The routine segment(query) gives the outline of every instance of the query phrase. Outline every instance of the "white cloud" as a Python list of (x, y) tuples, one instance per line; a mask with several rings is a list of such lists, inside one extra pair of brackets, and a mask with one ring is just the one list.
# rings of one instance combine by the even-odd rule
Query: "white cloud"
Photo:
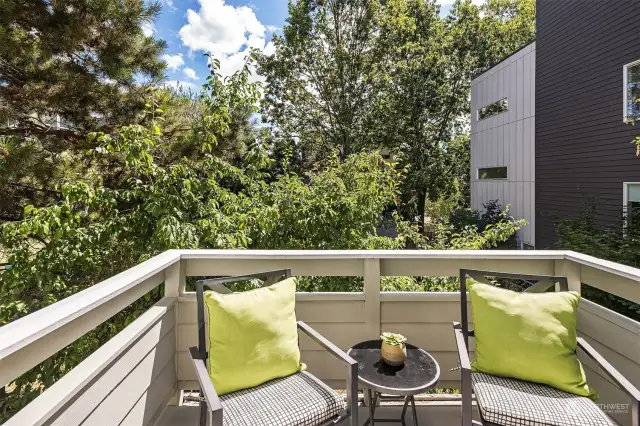
[(167, 5), (168, 8), (172, 11), (178, 10), (177, 9), (174, 5), (173, 1), (171, 0), (163, 0), (162, 3)]
[(184, 69), (183, 67), (183, 72), (186, 77), (192, 80), (198, 80), (197, 74), (196, 74), (195, 70), (189, 67), (185, 67)]
[(171, 70), (176, 70), (181, 67), (184, 63), (183, 55), (180, 52), (179, 54), (173, 55), (169, 55), (167, 54), (163, 55), (162, 59), (167, 63), (167, 67)]
[(141, 26), (143, 34), (147, 37), (151, 37), (153, 34), (155, 30), (155, 26), (154, 26), (153, 22), (143, 22)]
[[(191, 9), (187, 11), (187, 24), (180, 29), (179, 36), (185, 46), (189, 47), (191, 51), (201, 51), (209, 53), (221, 61), (221, 75), (230, 75), (242, 68), (248, 48), (273, 51), (273, 45), (265, 40), (268, 31), (274, 32), (275, 27), (267, 27), (260, 22), (252, 9), (246, 6), (235, 7), (225, 3), (225, 0), (199, 0), (200, 8), (197, 12)], [(254, 74), (252, 80), (258, 79)]]
[(235, 7), (225, 4), (224, 0), (199, 0), (200, 6), (200, 11), (196, 12), (190, 8), (187, 12), (187, 24), (180, 29), (179, 34), (184, 44), (193, 50), (201, 50), (219, 54), (232, 54), (240, 50), (244, 46), (263, 48), (266, 27), (259, 22), (253, 10), (246, 6)]
[(276, 53), (276, 50), (275, 45), (272, 40), (265, 46), (264, 50), (263, 50), (266, 55), (272, 55)]

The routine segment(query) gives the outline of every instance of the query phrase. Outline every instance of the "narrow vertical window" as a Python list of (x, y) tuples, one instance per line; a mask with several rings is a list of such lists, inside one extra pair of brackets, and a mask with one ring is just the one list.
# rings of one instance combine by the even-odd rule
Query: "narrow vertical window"
[(635, 62), (625, 65), (623, 70), (624, 86), (624, 117), (625, 121), (636, 120), (640, 120), (640, 60)]

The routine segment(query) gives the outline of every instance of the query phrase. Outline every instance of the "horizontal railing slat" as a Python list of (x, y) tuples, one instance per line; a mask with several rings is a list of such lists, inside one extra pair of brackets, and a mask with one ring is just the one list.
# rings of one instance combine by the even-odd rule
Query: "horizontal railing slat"
[(152, 277), (162, 278), (158, 285), (164, 280), (164, 269), (181, 259), (179, 251), (170, 250), (152, 258), (134, 267), (91, 287), (0, 328), (0, 371), (2, 367), (2, 360), (42, 337), (89, 313), (96, 308)]

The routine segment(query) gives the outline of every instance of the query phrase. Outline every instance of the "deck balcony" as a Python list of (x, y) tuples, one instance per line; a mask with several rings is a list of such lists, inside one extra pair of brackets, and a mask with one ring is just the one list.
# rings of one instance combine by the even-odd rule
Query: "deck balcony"
[[(182, 392), (199, 389), (187, 348), (197, 344), (195, 293), (186, 292), (186, 277), (237, 275), (290, 267), (295, 276), (320, 276), (363, 277), (363, 291), (346, 293), (297, 293), (297, 316), (345, 350), (359, 341), (378, 337), (382, 329), (402, 333), (413, 343), (430, 352), (440, 364), (441, 374), (438, 388), (459, 388), (458, 358), (451, 323), (460, 320), (459, 294), (446, 292), (381, 292), (381, 276), (457, 276), (460, 268), (466, 268), (530, 274), (562, 275), (568, 277), (570, 289), (578, 290), (586, 284), (640, 304), (640, 270), (569, 251), (272, 251), (170, 250), (75, 295), (0, 328), (0, 383), (6, 384), (65, 347), (164, 282), (164, 298), (72, 370), (7, 422), (5, 426), (46, 425), (197, 425), (198, 407), (183, 403)], [(579, 311), (579, 332), (610, 362), (636, 386), (640, 386), (640, 324), (583, 298)], [(580, 354), (589, 380), (601, 394), (599, 402), (621, 425), (630, 425), (632, 415), (627, 397), (584, 354)], [(420, 424), (450, 426), (460, 424), (460, 400), (456, 394), (426, 394), (417, 399)], [(345, 388), (344, 368), (312, 341), (300, 336), (302, 358), (310, 371), (336, 389)], [(379, 413), (398, 415), (402, 405), (390, 399), (382, 402)], [(366, 407), (360, 409), (361, 422), (366, 419)]]

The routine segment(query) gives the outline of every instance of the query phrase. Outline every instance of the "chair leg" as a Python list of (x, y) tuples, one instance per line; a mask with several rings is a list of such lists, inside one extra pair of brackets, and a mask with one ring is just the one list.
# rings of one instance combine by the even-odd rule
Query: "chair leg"
[(202, 401), (200, 401), (200, 413), (199, 426), (210, 426), (208, 425), (207, 424), (207, 414), (208, 408), (206, 402)]
[(359, 401), (358, 392), (359, 392), (358, 385), (358, 364), (349, 365), (347, 375), (347, 398), (348, 396), (347, 406), (350, 411), (350, 426), (359, 426), (359, 416), (358, 409)]
[(461, 407), (462, 411), (461, 415), (462, 419), (462, 426), (470, 426), (474, 425), (472, 418), (472, 391), (470, 372), (463, 371), (461, 377), (462, 396)]

